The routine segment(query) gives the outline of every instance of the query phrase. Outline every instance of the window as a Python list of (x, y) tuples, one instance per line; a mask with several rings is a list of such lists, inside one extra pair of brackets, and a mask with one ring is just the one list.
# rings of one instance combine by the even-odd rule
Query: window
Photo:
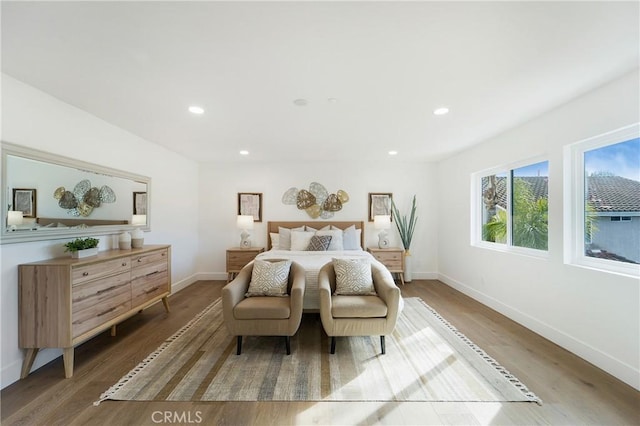
[(480, 206), (477, 216), (477, 228), (474, 237), (474, 241), (480, 241), (481, 245), (485, 243), (492, 243), (486, 246), (498, 247), (505, 249), (516, 247), (546, 251), (548, 247), (548, 160), (523, 166), (490, 173), (481, 173), (474, 175), (474, 181), (479, 187), (479, 195), (475, 197), (474, 204)]
[(575, 143), (565, 148), (565, 186), (570, 189), (570, 195), (565, 206), (565, 227), (569, 243), (565, 251), (565, 262), (614, 272), (629, 273), (637, 276), (640, 272), (640, 198), (640, 126), (636, 124), (606, 134)]

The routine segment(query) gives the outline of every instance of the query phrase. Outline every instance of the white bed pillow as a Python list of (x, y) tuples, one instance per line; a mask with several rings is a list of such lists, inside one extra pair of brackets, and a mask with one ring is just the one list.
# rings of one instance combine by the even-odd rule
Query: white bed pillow
[(275, 250), (278, 250), (279, 248), (279, 241), (280, 237), (279, 233), (270, 233), (271, 243), (271, 248)]
[[(362, 250), (360, 243), (362, 229), (356, 229), (355, 225), (351, 225), (343, 231), (343, 250)], [(334, 226), (331, 227), (335, 230), (340, 229)]]
[(291, 250), (291, 231), (304, 231), (304, 226), (300, 227), (291, 229), (279, 227), (279, 250)]
[(330, 244), (328, 250), (331, 251), (340, 251), (344, 250), (343, 245), (343, 231), (339, 230), (320, 230), (315, 233), (315, 235), (322, 236), (331, 236)]
[(292, 230), (291, 235), (291, 242), (290, 251), (306, 251), (312, 238), (315, 234), (315, 232), (300, 231), (296, 231)]

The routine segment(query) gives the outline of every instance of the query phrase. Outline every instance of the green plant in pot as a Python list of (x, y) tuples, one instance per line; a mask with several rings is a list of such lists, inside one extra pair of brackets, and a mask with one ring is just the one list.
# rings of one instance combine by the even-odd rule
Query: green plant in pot
[(411, 211), (409, 217), (400, 214), (393, 200), (391, 200), (392, 216), (393, 217), (405, 250), (405, 269), (404, 280), (408, 282), (412, 281), (410, 265), (410, 247), (415, 229), (415, 226), (417, 221), (416, 195), (413, 196)]
[(65, 244), (65, 252), (71, 252), (73, 258), (83, 257), (87, 256), (81, 254), (84, 250), (95, 249), (90, 251), (92, 252), (86, 254), (88, 255), (97, 254), (97, 248), (100, 240), (89, 237), (85, 238), (78, 238), (72, 241)]

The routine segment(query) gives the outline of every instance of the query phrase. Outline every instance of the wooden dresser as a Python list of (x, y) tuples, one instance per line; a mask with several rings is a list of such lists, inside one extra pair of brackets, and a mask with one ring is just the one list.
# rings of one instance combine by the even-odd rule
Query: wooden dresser
[(165, 309), (169, 313), (167, 298), (171, 291), (171, 247), (167, 245), (150, 245), (135, 249), (101, 251), (98, 255), (81, 259), (59, 258), (19, 265), (19, 347), (27, 349), (21, 372), (21, 378), (27, 377), (40, 348), (62, 348), (66, 378), (73, 376), (73, 358), (75, 346), (110, 328), (113, 336), (117, 324), (159, 300), (163, 301)]

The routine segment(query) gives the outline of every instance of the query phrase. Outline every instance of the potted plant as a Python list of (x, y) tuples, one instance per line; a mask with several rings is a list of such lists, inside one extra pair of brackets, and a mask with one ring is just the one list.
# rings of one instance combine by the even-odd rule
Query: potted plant
[(71, 252), (71, 258), (82, 258), (99, 254), (98, 253), (98, 248), (99, 240), (91, 237), (84, 238), (78, 238), (72, 241), (65, 244), (65, 251)]
[(414, 194), (413, 198), (411, 212), (409, 218), (405, 215), (401, 216), (393, 200), (391, 202), (393, 217), (405, 250), (405, 263), (404, 282), (411, 282), (412, 278), (411, 274), (410, 247), (417, 219), (416, 212), (416, 197)]

